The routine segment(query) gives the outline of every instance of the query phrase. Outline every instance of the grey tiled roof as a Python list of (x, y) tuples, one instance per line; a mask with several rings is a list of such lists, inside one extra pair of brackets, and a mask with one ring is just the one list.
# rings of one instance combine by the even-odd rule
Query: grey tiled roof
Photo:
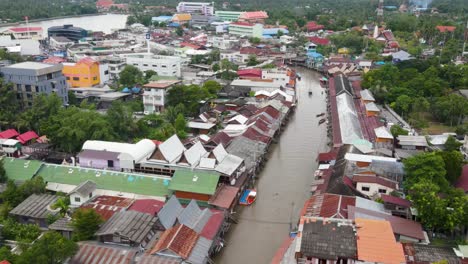
[(178, 200), (174, 194), (166, 203), (163, 207), (158, 213), (158, 217), (162, 225), (167, 229), (171, 228), (174, 225), (177, 218), (181, 212), (182, 212), (183, 208)]
[(148, 214), (135, 211), (121, 211), (116, 213), (100, 228), (96, 234), (99, 236), (104, 235), (108, 235), (117, 234), (121, 236), (126, 237), (131, 241), (138, 243), (142, 243), (150, 231), (156, 223), (156, 218)]
[(302, 234), (301, 249), (301, 253), (303, 253), (304, 257), (314, 257), (324, 259), (335, 260), (340, 257), (343, 258), (355, 259), (357, 255), (356, 237), (354, 228), (351, 223), (343, 224), (341, 223), (346, 223), (346, 221), (341, 222), (328, 220), (324, 223), (322, 219), (316, 219), (314, 220), (305, 222)]
[(82, 196), (86, 196), (96, 190), (96, 185), (97, 184), (90, 180), (88, 180), (75, 187), (70, 193), (70, 194), (77, 193), (81, 195)]
[(192, 250), (187, 260), (190, 263), (203, 264), (207, 263), (209, 255), (209, 250), (211, 247), (213, 241), (200, 236)]
[(20, 204), (13, 209), (9, 214), (28, 217), (34, 218), (45, 219), (50, 214), (57, 214), (47, 209), (48, 206), (53, 204), (57, 201), (58, 197), (54, 195), (44, 194), (33, 194), (30, 196)]
[(191, 200), (187, 207), (183, 209), (183, 210), (178, 217), (178, 222), (189, 227), (191, 227), (192, 224), (197, 221), (197, 220), (200, 216), (202, 212), (202, 211), (197, 204), (195, 200)]
[(71, 225), (71, 218), (67, 217), (64, 217), (59, 219), (49, 226), (48, 228), (52, 230), (63, 231), (73, 231), (73, 227)]

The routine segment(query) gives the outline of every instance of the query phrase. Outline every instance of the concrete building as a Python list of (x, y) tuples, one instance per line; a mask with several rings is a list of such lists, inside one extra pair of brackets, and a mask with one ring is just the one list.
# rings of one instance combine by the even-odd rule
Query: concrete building
[(234, 22), (229, 25), (229, 34), (242, 36), (251, 37), (256, 37), (261, 38), (263, 34), (263, 25), (261, 24), (252, 24), (245, 22)]
[(115, 80), (119, 78), (119, 75), (126, 65), (126, 63), (125, 59), (116, 56), (112, 56), (104, 60), (104, 63), (108, 64), (109, 70), (109, 76), (110, 80)]
[(237, 21), (243, 12), (237, 11), (215, 11), (215, 16), (219, 17), (222, 21), (227, 21), (232, 22)]
[(170, 88), (176, 84), (182, 82), (178, 80), (159, 80), (161, 81), (151, 82), (143, 86), (144, 90), (143, 98), (144, 112), (146, 114), (159, 113), (163, 111), (166, 103), (165, 97), (167, 92)]
[(145, 53), (141, 53), (139, 54), (124, 54), (120, 56), (126, 59), (126, 64), (135, 66), (144, 72), (150, 70), (152, 70), (156, 72), (158, 76), (168, 76), (181, 77), (181, 58), (173, 56), (164, 56)]
[(233, 48), (237, 45), (239, 45), (239, 41), (240, 40), (235, 37), (231, 37), (227, 35), (223, 35), (225, 36), (209, 36), (207, 39), (207, 44), (214, 48), (217, 48), (223, 50), (229, 50)]
[(65, 25), (63, 26), (56, 26), (48, 28), (48, 38), (52, 37), (57, 36), (65, 37), (71, 40), (76, 42), (79, 40), (88, 36), (87, 32), (84, 28), (75, 27), (72, 25)]
[(42, 34), (43, 30), (42, 27), (12, 27), (2, 32), (2, 34), (10, 34), (16, 39), (35, 39), (37, 40), (42, 39)]
[(52, 65), (48, 64), (33, 62), (24, 62), (2, 68), (1, 71), (5, 83), (13, 83), (13, 88), (17, 93), (17, 99), (23, 108), (32, 106), (33, 98), (38, 94), (43, 93), (47, 94), (56, 93), (63, 100), (63, 104), (68, 104), (68, 91), (65, 77), (62, 72), (63, 65), (59, 64)]
[(197, 13), (210, 16), (214, 15), (214, 3), (204, 2), (179, 2), (179, 3), (176, 8), (177, 12), (180, 13)]
[(100, 84), (100, 76), (99, 63), (91, 58), (87, 57), (78, 61), (77, 63), (63, 63), (63, 73), (66, 77), (67, 81), (71, 87), (89, 87), (94, 86)]
[(71, 40), (65, 37), (57, 36), (53, 37), (50, 37), (49, 40), (49, 46), (55, 49), (61, 49), (59, 50), (65, 49), (70, 46), (74, 44), (74, 41)]

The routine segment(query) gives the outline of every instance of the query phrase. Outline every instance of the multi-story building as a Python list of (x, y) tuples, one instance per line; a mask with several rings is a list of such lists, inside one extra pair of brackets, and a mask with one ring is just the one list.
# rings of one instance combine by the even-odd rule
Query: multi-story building
[(182, 81), (176, 80), (159, 80), (161, 81), (151, 82), (143, 86), (144, 92), (143, 97), (144, 113), (147, 114), (159, 113), (163, 111), (166, 103), (166, 99), (165, 99), (167, 91), (172, 87)]
[(263, 31), (263, 25), (261, 24), (252, 24), (245, 22), (234, 22), (229, 25), (229, 34), (242, 36), (251, 37), (258, 37), (258, 38), (262, 37)]
[(181, 2), (177, 5), (176, 9), (178, 13), (197, 13), (205, 15), (213, 16), (214, 14), (214, 3), (202, 2)]
[(72, 25), (65, 25), (63, 26), (56, 26), (48, 28), (48, 37), (58, 36), (65, 37), (71, 40), (76, 42), (81, 39), (87, 37), (88, 35), (87, 31), (83, 28), (75, 27)]
[(222, 21), (226, 21), (231, 22), (237, 21), (243, 12), (235, 11), (215, 11), (215, 16), (219, 17)]
[(107, 58), (104, 62), (108, 64), (109, 66), (109, 79), (112, 80), (117, 80), (119, 77), (120, 72), (123, 70), (126, 65), (125, 59), (116, 56), (112, 56), (112, 57)]
[(233, 48), (237, 45), (239, 45), (239, 39), (236, 38), (231, 36), (226, 35), (224, 36), (209, 36), (207, 40), (207, 44), (211, 45), (213, 48), (217, 48), (223, 50), (228, 50)]
[(135, 66), (144, 72), (151, 70), (155, 71), (158, 76), (168, 76), (181, 77), (181, 58), (174, 56), (167, 56), (157, 55), (146, 53), (141, 53), (137, 54), (123, 54), (119, 56), (126, 59), (127, 65), (131, 65)]
[(99, 63), (91, 58), (87, 57), (80, 60), (76, 63), (63, 63), (64, 67), (63, 68), (63, 73), (66, 77), (67, 81), (71, 87), (91, 87), (100, 84), (100, 74)]
[(63, 65), (59, 64), (53, 64), (55, 65), (35, 62), (24, 62), (2, 68), (1, 71), (4, 77), (3, 76), (4, 83), (13, 83), (13, 88), (17, 93), (17, 98), (23, 108), (32, 106), (34, 97), (39, 94), (49, 94), (56, 93), (63, 101), (64, 105), (68, 103), (68, 91), (65, 77), (62, 72)]
[(243, 12), (239, 17), (238, 21), (240, 22), (255, 23), (259, 23), (264, 24), (266, 19), (268, 18), (268, 14), (264, 11), (254, 11), (250, 12)]
[(42, 39), (42, 34), (43, 30), (42, 27), (12, 27), (2, 32), (2, 34), (10, 34), (16, 39)]

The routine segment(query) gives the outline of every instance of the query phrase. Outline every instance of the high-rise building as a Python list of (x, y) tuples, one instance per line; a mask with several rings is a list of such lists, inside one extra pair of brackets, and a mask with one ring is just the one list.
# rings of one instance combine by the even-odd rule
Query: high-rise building
[(66, 79), (62, 72), (63, 64), (49, 64), (34, 62), (24, 62), (4, 67), (1, 70), (4, 82), (13, 84), (13, 88), (17, 94), (17, 98), (23, 108), (26, 108), (32, 106), (34, 97), (40, 94), (49, 94), (56, 93), (63, 101), (64, 105), (68, 103), (68, 91)]
[(202, 14), (208, 16), (213, 16), (214, 14), (214, 3), (202, 2), (180, 2), (177, 6), (176, 8), (178, 13), (191, 13), (191, 14), (195, 13)]

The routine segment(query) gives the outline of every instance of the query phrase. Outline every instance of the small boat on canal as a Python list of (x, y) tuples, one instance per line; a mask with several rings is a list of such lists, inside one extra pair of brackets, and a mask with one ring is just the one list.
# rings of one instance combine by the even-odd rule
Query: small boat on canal
[(316, 115), (316, 117), (320, 117), (325, 115), (326, 114), (322, 112), (322, 113)]
[(308, 93), (310, 94), (308, 95), (312, 95), (312, 89), (309, 89)]
[(319, 125), (325, 122), (327, 120), (324, 118), (319, 120)]
[(255, 201), (257, 194), (256, 190), (254, 189), (248, 189), (244, 190), (239, 200), (239, 204), (242, 205), (250, 205)]

